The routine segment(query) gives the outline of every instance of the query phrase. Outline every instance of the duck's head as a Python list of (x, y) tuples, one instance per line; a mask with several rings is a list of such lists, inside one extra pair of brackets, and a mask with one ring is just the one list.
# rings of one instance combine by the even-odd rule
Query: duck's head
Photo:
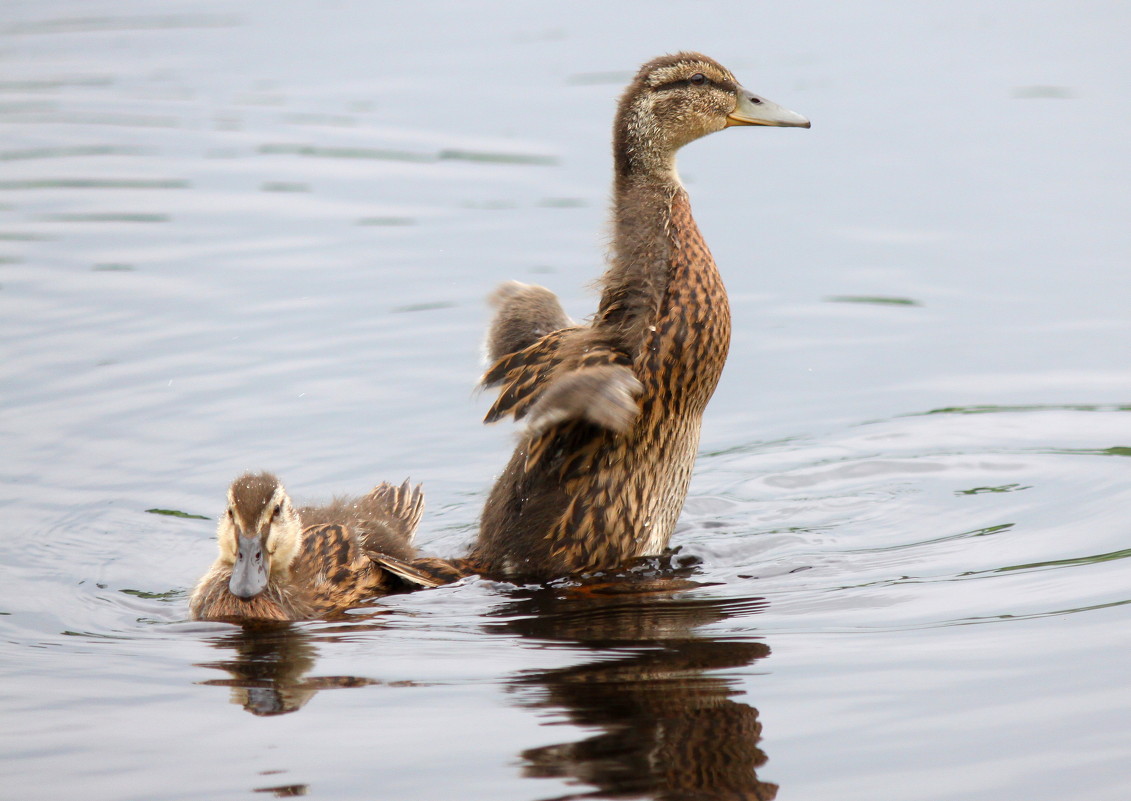
[(221, 559), (233, 566), (228, 588), (232, 594), (245, 600), (253, 598), (266, 589), (272, 576), (285, 575), (300, 547), (302, 527), (298, 514), (280, 481), (270, 473), (248, 474), (238, 477), (228, 489), (227, 508), (219, 523), (218, 538)]
[(683, 52), (658, 58), (643, 65), (621, 98), (614, 130), (614, 155), (617, 160), (618, 174), (669, 172), (673, 169), (675, 152), (684, 145), (710, 133), (734, 126), (811, 127), (808, 119), (742, 87), (731, 72), (711, 58), (698, 53)]

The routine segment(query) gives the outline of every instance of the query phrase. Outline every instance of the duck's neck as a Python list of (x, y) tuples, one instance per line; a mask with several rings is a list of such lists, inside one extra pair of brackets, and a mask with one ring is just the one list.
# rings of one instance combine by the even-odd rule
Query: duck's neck
[(619, 105), (613, 128), (613, 152), (616, 181), (615, 190), (619, 196), (626, 184), (680, 185), (675, 169), (675, 153), (680, 143), (674, 140), (669, 126), (662, 125), (656, 115), (653, 103), (643, 88), (634, 84), (627, 89)]
[(620, 332), (624, 345), (631, 348), (659, 313), (668, 282), (673, 252), (678, 245), (678, 237), (672, 223), (672, 203), (684, 191), (675, 169), (674, 152), (660, 159), (654, 151), (644, 157), (640, 149), (626, 151), (618, 148), (612, 212), (612, 246), (610, 254), (610, 266), (602, 280), (603, 292), (598, 319)]

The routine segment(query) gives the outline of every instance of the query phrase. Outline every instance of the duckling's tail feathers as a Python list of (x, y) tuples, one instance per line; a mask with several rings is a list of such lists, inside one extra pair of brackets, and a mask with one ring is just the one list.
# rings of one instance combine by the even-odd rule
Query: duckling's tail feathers
[(401, 580), (414, 587), (433, 588), (452, 583), (473, 573), (468, 564), (463, 559), (454, 559), (450, 560), (433, 557), (421, 557), (407, 561), (380, 554), (375, 554), (370, 557), (378, 565)]
[[(424, 510), (424, 495), (422, 485), (412, 486), (407, 479), (399, 486), (384, 482), (380, 483), (368, 494), (367, 499), (377, 506), (381, 507), (387, 516), (385, 523), (392, 533), (407, 542), (412, 542)], [(369, 542), (364, 544), (369, 550)], [(378, 546), (372, 550), (382, 550)]]

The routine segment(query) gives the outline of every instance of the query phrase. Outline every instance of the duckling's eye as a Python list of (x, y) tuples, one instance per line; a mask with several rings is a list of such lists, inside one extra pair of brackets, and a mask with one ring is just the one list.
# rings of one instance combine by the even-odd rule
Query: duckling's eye
[(280, 515), (281, 511), (281, 505), (277, 505), (274, 509), (272, 515), (272, 519), (276, 518)]
[(705, 75), (701, 73), (696, 73), (689, 78), (690, 83), (697, 86), (705, 84), (707, 80)]

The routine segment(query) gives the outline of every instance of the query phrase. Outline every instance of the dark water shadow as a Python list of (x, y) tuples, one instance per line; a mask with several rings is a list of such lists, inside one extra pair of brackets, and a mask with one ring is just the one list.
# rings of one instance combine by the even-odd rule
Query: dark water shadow
[(734, 698), (742, 692), (728, 671), (744, 668), (771, 654), (768, 645), (755, 641), (714, 638), (698, 629), (734, 616), (756, 613), (767, 605), (761, 598), (723, 600), (691, 597), (678, 582), (662, 581), (562, 590), (538, 589), (491, 613), (507, 620), (486, 624), (487, 632), (529, 638), (546, 646), (590, 650), (594, 656), (570, 667), (518, 673), (508, 683), (521, 707), (557, 711), (590, 734), (579, 740), (528, 749), (519, 754), (525, 777), (556, 778), (593, 787), (552, 800), (652, 798), (666, 801), (775, 799), (778, 786), (758, 779), (756, 772), (768, 759), (758, 745), (763, 732), (757, 709)]
[(314, 636), (309, 632), (291, 624), (262, 624), (242, 627), (216, 639), (210, 644), (222, 651), (232, 651), (222, 660), (200, 663), (196, 666), (226, 671), (231, 678), (203, 680), (197, 684), (231, 688), (230, 701), (256, 716), (274, 716), (298, 711), (320, 690), (360, 687), (382, 683), (375, 680), (356, 676), (334, 676), (306, 677), (316, 664), (318, 653)]

